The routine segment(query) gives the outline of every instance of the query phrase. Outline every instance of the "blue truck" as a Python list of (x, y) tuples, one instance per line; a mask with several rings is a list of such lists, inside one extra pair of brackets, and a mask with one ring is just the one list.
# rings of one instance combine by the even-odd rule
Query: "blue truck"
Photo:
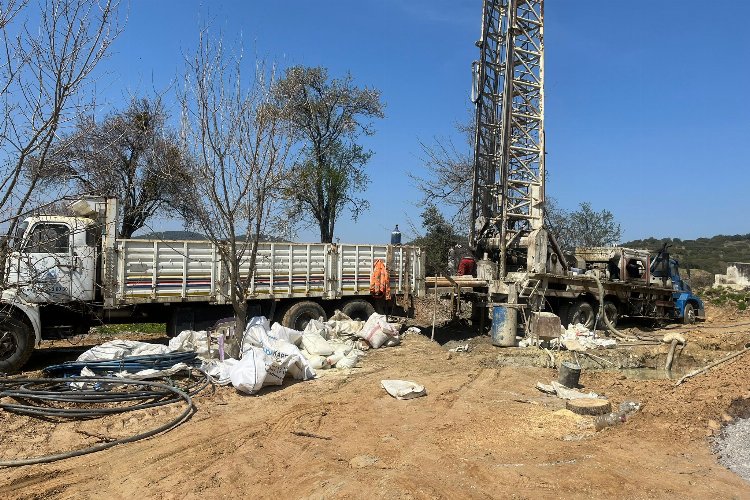
[[(671, 282), (673, 290), (674, 310), (674, 318), (678, 319), (687, 324), (691, 324), (695, 323), (697, 319), (705, 320), (705, 309), (703, 301), (693, 293), (689, 283), (682, 279), (680, 274), (679, 261), (670, 257), (667, 244), (665, 244), (655, 257), (651, 265), (651, 274), (658, 276), (665, 274)], [(689, 268), (687, 272), (689, 278)]]
[(689, 324), (705, 319), (704, 302), (692, 292), (691, 288), (681, 275), (678, 261), (670, 256), (666, 245), (653, 256), (648, 250), (632, 249), (621, 247), (607, 247), (577, 248), (571, 259), (570, 271), (563, 274), (546, 274), (547, 287), (545, 297), (552, 309), (560, 318), (563, 326), (580, 323), (592, 330), (597, 324), (597, 314), (601, 297), (595, 277), (601, 282), (604, 290), (604, 311), (611, 323), (615, 325), (620, 317), (652, 318), (658, 320), (683, 322)]

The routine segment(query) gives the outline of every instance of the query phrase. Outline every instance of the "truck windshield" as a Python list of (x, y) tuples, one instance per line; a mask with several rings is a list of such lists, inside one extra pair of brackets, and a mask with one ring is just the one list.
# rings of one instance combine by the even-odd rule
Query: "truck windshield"
[(38, 223), (33, 227), (25, 246), (25, 251), (29, 253), (61, 254), (69, 252), (69, 245), (70, 231), (67, 225), (55, 223)]
[(678, 267), (677, 263), (673, 260), (671, 261), (670, 262), (670, 275), (673, 281), (678, 280), (680, 280), (680, 276)]

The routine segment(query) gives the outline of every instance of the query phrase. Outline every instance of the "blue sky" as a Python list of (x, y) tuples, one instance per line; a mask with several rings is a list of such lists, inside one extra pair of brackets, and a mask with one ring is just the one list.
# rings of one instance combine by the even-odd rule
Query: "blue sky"
[[(750, 233), (748, 217), (750, 102), (745, 94), (750, 85), (750, 37), (746, 21), (750, 16), (750, 2), (731, 0), (720, 14), (703, 2), (688, 0), (655, 0), (644, 8), (623, 0), (547, 0), (546, 5), (546, 114), (548, 193), (569, 210), (584, 200), (613, 212), (622, 225), (624, 240), (650, 236), (690, 238), (720, 234)], [(344, 214), (336, 229), (341, 242), (385, 242), (394, 224), (399, 223), (407, 238), (412, 235), (406, 219), (418, 221), (420, 193), (405, 172), (422, 173), (419, 142), (437, 136), (455, 136), (456, 144), (464, 144), (453, 127), (469, 114), (470, 66), (479, 53), (473, 43), (479, 37), (481, 0), (318, 0), (207, 2), (167, 0), (155, 1), (131, 0), (126, 28), (113, 47), (114, 54), (99, 68), (105, 74), (96, 82), (101, 112), (122, 107), (129, 97), (167, 88), (183, 70), (183, 55), (195, 49), (199, 28), (207, 22), (228, 41), (241, 40), (248, 51), (282, 66), (297, 64), (326, 66), (335, 77), (350, 71), (358, 84), (379, 87), (386, 103), (386, 118), (375, 123), (376, 134), (364, 142), (375, 153), (368, 167), (372, 182), (367, 195), (372, 209), (355, 223)], [(314, 241), (317, 233), (301, 230), (299, 239)]]

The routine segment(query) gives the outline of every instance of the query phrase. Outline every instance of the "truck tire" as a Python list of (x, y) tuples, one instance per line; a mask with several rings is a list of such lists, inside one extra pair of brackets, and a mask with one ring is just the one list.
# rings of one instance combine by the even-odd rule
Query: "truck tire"
[[(619, 317), (619, 313), (617, 305), (611, 301), (605, 300), (604, 305), (604, 313), (607, 317), (612, 326), (612, 327), (616, 328)], [(604, 330), (608, 329), (605, 321), (603, 319), (600, 323), (600, 328)]]
[(5, 312), (0, 312), (0, 373), (14, 373), (20, 370), (30, 357), (34, 349), (34, 337), (30, 327), (24, 322), (16, 318)]
[(327, 319), (326, 313), (320, 304), (310, 301), (302, 301), (294, 304), (286, 311), (281, 322), (283, 326), (300, 331), (304, 330), (310, 320), (316, 320), (322, 317), (324, 321)]
[(596, 318), (596, 314), (592, 305), (588, 302), (584, 300), (579, 300), (569, 310), (568, 322), (573, 325), (580, 323), (589, 330), (593, 330)]
[(346, 302), (342, 308), (342, 313), (353, 319), (363, 321), (367, 321), (372, 314), (375, 313), (375, 307), (368, 301), (360, 299), (357, 299)]
[(684, 308), (683, 319), (683, 324), (694, 324), (696, 321), (696, 315), (694, 306), (691, 303), (687, 303)]

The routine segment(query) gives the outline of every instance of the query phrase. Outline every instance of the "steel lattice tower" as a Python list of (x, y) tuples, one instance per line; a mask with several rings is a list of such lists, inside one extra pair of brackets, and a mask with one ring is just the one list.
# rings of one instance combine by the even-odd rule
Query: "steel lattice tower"
[(498, 251), (499, 277), (506, 276), (506, 256), (509, 249), (528, 246), (527, 237), (531, 231), (542, 228), (543, 217), (545, 169), (544, 165), (543, 0), (483, 0), (482, 38), (476, 43), (480, 49), (480, 58), (474, 67), (475, 82), (473, 99), (476, 105), (476, 133), (472, 212), (472, 225), (469, 237), (471, 246), (484, 251)]

